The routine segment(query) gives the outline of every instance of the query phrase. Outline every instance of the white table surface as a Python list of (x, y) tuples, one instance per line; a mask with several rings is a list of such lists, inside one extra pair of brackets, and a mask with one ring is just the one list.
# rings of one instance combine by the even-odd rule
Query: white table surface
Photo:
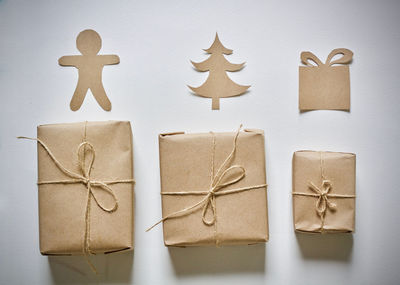
[[(80, 284), (97, 283), (120, 284), (400, 284), (399, 210), (400, 142), (399, 122), (400, 86), (400, 1), (115, 1), (22, 1), (0, 0), (0, 94), (1, 98), (0, 127), (1, 186), (0, 195), (0, 284)], [(135, 252), (92, 258), (101, 275), (93, 276), (82, 257), (45, 257), (40, 255), (38, 240), (37, 159), (35, 142), (17, 141), (17, 135), (35, 136), (38, 124), (80, 121), (85, 120), (130, 120), (133, 126), (135, 177)], [(260, 128), (266, 131), (266, 152), (269, 205), (270, 240), (266, 245), (211, 248), (167, 249), (163, 244), (161, 226), (148, 233), (143, 230), (161, 217), (158, 148), (157, 135), (162, 132), (183, 131), (191, 132), (234, 131), (240, 123), (249, 128)], [(293, 152), (302, 149), (342, 151), (357, 153), (357, 186), (356, 233), (351, 235), (298, 236), (293, 232), (291, 202), (291, 160)], [(314, 111), (300, 114), (298, 110), (298, 69), (301, 51), (313, 51), (323, 62), (333, 48), (350, 48), (355, 54), (351, 66), (351, 112), (331, 111)], [(80, 111), (73, 112), (68, 108), (77, 80), (77, 69), (58, 66), (57, 60), (60, 56), (76, 54), (75, 39), (78, 33), (87, 28), (95, 29), (103, 38), (102, 54), (117, 53), (121, 59), (120, 65), (104, 67), (103, 83), (113, 105), (112, 112), (103, 112), (89, 92)], [(248, 62), (243, 70), (229, 76), (238, 83), (252, 85), (248, 94), (235, 98), (221, 99), (221, 111), (211, 111), (211, 100), (191, 95), (186, 85), (199, 86), (208, 75), (194, 71), (189, 60), (201, 61), (207, 58), (202, 49), (210, 46), (217, 30), (224, 45), (235, 52), (226, 58), (233, 63)]]

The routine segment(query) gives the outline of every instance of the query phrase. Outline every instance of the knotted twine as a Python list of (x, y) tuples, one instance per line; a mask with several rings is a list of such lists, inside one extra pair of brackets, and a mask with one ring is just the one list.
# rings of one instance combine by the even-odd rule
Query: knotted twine
[[(97, 270), (90, 260), (88, 256), (93, 253), (90, 248), (90, 223), (91, 201), (92, 197), (100, 209), (107, 213), (111, 213), (117, 210), (118, 206), (118, 200), (113, 190), (108, 186), (113, 184), (128, 183), (134, 183), (135, 179), (129, 179), (106, 181), (91, 180), (91, 172), (95, 159), (95, 150), (92, 144), (86, 140), (86, 136), (87, 122), (85, 122), (84, 135), (84, 141), (77, 147), (77, 154), (80, 170), (83, 174), (76, 173), (65, 168), (55, 156), (47, 145), (41, 139), (21, 136), (17, 137), (19, 139), (25, 139), (37, 141), (43, 148), (58, 168), (67, 176), (72, 179), (45, 181), (38, 181), (36, 185), (57, 184), (83, 184), (87, 190), (87, 196), (85, 212), (85, 224), (83, 248), (82, 247), (83, 254), (91, 269), (97, 274)], [(105, 207), (97, 198), (92, 189), (93, 187), (97, 187), (105, 191), (110, 194), (114, 202), (113, 206), (110, 208)], [(86, 155), (87, 150), (91, 153), (88, 166), (87, 168), (85, 167)]]
[[(229, 166), (235, 155), (237, 147), (237, 141), (242, 125), (240, 125), (234, 137), (232, 150), (214, 175), (214, 165), (216, 141), (215, 134), (211, 131), (212, 140), (211, 163), (211, 180), (209, 189), (206, 191), (189, 191), (167, 192), (161, 192), (161, 195), (175, 195), (179, 196), (192, 195), (205, 195), (205, 197), (198, 202), (181, 210), (174, 212), (164, 217), (145, 231), (147, 232), (168, 219), (181, 217), (191, 213), (203, 206), (202, 215), (202, 221), (205, 225), (210, 226), (214, 225), (214, 230), (215, 242), (218, 247), (219, 243), (217, 232), (217, 217), (216, 198), (217, 196), (228, 195), (267, 187), (267, 184), (263, 184), (226, 190), (220, 190), (230, 185), (237, 183), (245, 177), (245, 168), (240, 165)], [(209, 208), (212, 210), (212, 219), (207, 220), (206, 215)], [(223, 183), (222, 182), (227, 175), (233, 176), (233, 178)]]
[(328, 198), (355, 198), (355, 195), (339, 194), (333, 194), (329, 193), (333, 186), (332, 182), (326, 178), (325, 173), (325, 165), (324, 167), (325, 162), (322, 156), (322, 152), (319, 152), (320, 156), (320, 163), (321, 181), (322, 179), (321, 187), (317, 187), (312, 181), (308, 181), (308, 188), (312, 190), (312, 191), (316, 193), (312, 193), (292, 192), (292, 195), (316, 197), (317, 199), (315, 207), (317, 213), (321, 221), (321, 225), (319, 231), (322, 233), (325, 229), (324, 230), (326, 212), (328, 208), (332, 211), (336, 211), (336, 203), (331, 202)]

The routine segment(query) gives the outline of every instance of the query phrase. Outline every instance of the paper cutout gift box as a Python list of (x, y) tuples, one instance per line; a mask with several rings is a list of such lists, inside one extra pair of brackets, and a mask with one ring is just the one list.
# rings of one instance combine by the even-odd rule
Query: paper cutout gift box
[[(333, 50), (329, 55), (324, 65), (312, 52), (301, 52), (301, 61), (307, 66), (299, 66), (299, 109), (302, 111), (322, 109), (333, 110), (350, 110), (350, 89), (349, 66), (347, 65), (332, 66), (335, 64), (346, 64), (351, 62), (353, 54), (350, 50), (341, 48)], [(343, 55), (339, 59), (331, 61), (337, 55)], [(310, 61), (316, 62), (317, 66), (312, 65)]]
[(130, 122), (107, 121), (109, 122), (90, 122), (44, 125), (37, 127), (38, 153), (38, 174), (40, 250), (43, 255), (73, 255), (97, 253), (108, 253), (118, 251), (129, 250), (133, 248), (133, 181), (132, 136)]
[(189, 134), (179, 133), (159, 135), (161, 183), (162, 205), (163, 220), (164, 240), (165, 246), (191, 246), (249, 244), (264, 242), (268, 241), (268, 230), (264, 138), (263, 132), (259, 130), (239, 131), (235, 133), (213, 133)]
[(350, 153), (330, 152), (304, 151), (296, 151), (293, 156), (293, 217), (295, 230), (301, 232), (311, 232), (315, 233), (328, 232), (354, 232), (355, 222), (355, 176), (356, 158), (355, 154)]

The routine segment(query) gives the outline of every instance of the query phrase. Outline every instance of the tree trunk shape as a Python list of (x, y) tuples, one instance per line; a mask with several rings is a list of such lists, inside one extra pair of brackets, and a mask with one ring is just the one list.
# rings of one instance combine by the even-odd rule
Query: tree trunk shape
[(219, 110), (220, 108), (220, 102), (219, 97), (212, 97), (212, 110)]

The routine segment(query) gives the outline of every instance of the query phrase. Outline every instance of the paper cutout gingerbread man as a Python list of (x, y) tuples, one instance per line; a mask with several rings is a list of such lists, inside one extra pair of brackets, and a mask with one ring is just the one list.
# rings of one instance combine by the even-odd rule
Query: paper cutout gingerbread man
[(64, 56), (59, 59), (59, 64), (62, 66), (73, 66), (77, 68), (79, 76), (77, 85), (73, 96), (70, 103), (71, 110), (76, 111), (81, 107), (87, 92), (89, 88), (96, 100), (103, 109), (107, 111), (111, 111), (111, 103), (107, 96), (102, 83), (102, 72), (104, 65), (118, 64), (121, 61), (117, 55), (97, 55), (101, 48), (101, 38), (96, 31), (88, 29), (81, 32), (78, 36), (76, 42), (77, 49), (81, 52), (82, 55)]

